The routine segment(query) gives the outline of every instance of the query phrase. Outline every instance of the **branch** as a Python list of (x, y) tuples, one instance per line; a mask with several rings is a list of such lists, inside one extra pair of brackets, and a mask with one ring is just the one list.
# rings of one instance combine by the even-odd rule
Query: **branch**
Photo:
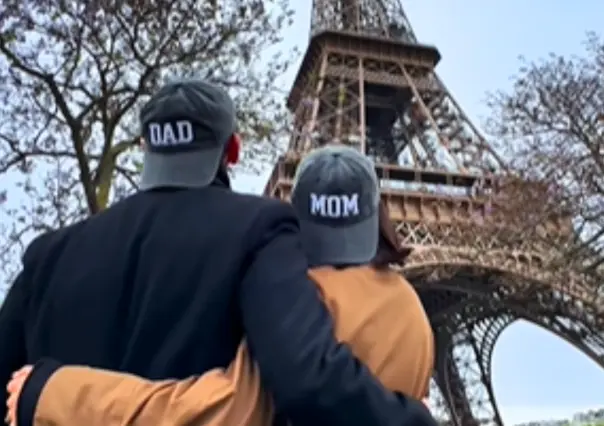
[(84, 142), (81, 138), (81, 123), (75, 120), (52, 75), (40, 72), (29, 67), (14, 54), (9, 48), (4, 35), (0, 36), (0, 53), (4, 54), (13, 66), (28, 75), (43, 82), (49, 89), (71, 132), (71, 135), (80, 171), (80, 179), (88, 204), (91, 213), (96, 213), (98, 208), (91, 180), (90, 171), (84, 149)]
[(97, 169), (97, 173), (95, 180), (97, 183), (97, 205), (102, 209), (106, 208), (108, 204), (112, 181), (113, 175), (116, 169), (116, 165), (118, 157), (129, 149), (133, 147), (137, 146), (138, 138), (122, 141), (112, 146), (108, 153), (101, 160)]

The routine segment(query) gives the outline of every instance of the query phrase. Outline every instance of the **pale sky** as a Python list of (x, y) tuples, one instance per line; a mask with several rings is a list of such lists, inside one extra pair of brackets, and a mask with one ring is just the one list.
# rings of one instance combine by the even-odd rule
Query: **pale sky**
[[(439, 74), (468, 115), (479, 125), (487, 112), (484, 105), (485, 91), (508, 88), (509, 78), (518, 68), (518, 56), (523, 55), (529, 58), (543, 57), (552, 51), (562, 54), (580, 53), (586, 30), (600, 30), (604, 16), (604, 2), (593, 0), (582, 0), (575, 3), (561, 0), (495, 0), (487, 2), (476, 0), (402, 0), (411, 23), (420, 41), (436, 45), (444, 57), (438, 67)], [(496, 394), (506, 425), (540, 419), (566, 417), (577, 411), (604, 406), (604, 371), (599, 370), (593, 362), (561, 340), (529, 324), (517, 323), (506, 330), (496, 346), (493, 369)], [(285, 49), (297, 45), (302, 51), (306, 45), (310, 19), (311, 0), (293, 0), (299, 4), (294, 27), (287, 31)], [(261, 190), (267, 177), (266, 173), (260, 176), (239, 175), (235, 180), (236, 189), (248, 192), (256, 192)], [(283, 78), (284, 89), (289, 89), (296, 67)]]
[[(593, 0), (571, 2), (560, 0), (402, 0), (408, 17), (420, 41), (436, 45), (444, 56), (437, 70), (447, 86), (470, 117), (479, 125), (488, 113), (483, 103), (486, 91), (509, 88), (511, 75), (518, 71), (518, 55), (538, 59), (552, 52), (567, 55), (580, 54), (586, 31), (601, 29), (604, 16), (604, 2)], [(493, 362), (495, 392), (506, 425), (535, 420), (567, 417), (578, 411), (604, 406), (604, 372), (593, 362), (565, 342), (535, 326), (525, 323), (516, 323), (505, 331), (497, 344)], [(311, 0), (299, 0), (295, 26), (288, 32), (287, 43), (304, 49), (308, 38), (300, 36), (309, 30)], [(238, 177), (236, 187), (246, 191), (260, 191), (266, 179), (264, 175), (259, 177)], [(295, 69), (284, 80), (285, 88), (289, 89)]]

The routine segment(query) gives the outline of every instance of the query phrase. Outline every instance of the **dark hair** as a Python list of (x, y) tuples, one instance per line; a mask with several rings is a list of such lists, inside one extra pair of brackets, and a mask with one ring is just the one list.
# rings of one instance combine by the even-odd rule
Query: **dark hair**
[(379, 234), (377, 252), (371, 262), (372, 266), (377, 269), (387, 269), (391, 264), (396, 263), (400, 265), (404, 264), (406, 259), (413, 250), (402, 246), (395, 227), (389, 217), (388, 209), (385, 202), (381, 199), (379, 206)]

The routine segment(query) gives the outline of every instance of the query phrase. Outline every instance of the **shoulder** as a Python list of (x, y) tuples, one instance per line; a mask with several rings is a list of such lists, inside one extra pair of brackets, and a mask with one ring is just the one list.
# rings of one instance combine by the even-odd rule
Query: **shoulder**
[(276, 238), (300, 233), (300, 228), (298, 219), (294, 209), (289, 203), (276, 199), (256, 196), (252, 202), (254, 205), (254, 213), (250, 223), (249, 238), (249, 248), (255, 250)]
[(298, 220), (294, 210), (290, 203), (274, 198), (248, 194), (244, 194), (232, 192), (230, 196), (231, 202), (238, 205), (242, 214), (247, 214), (251, 219), (252, 227), (257, 230), (269, 228), (287, 223), (298, 228)]
[(26, 249), (22, 257), (23, 266), (25, 268), (36, 264), (39, 259), (46, 257), (50, 254), (57, 255), (62, 247), (76, 231), (82, 227), (85, 221), (81, 221), (63, 228), (46, 232), (35, 237), (30, 243)]
[(230, 195), (234, 201), (244, 204), (247, 204), (254, 207), (262, 209), (281, 209), (285, 208), (293, 212), (291, 204), (280, 199), (263, 195), (249, 194), (232, 191), (225, 191), (226, 194), (230, 194)]
[(258, 206), (258, 213), (255, 219), (256, 225), (262, 224), (270, 226), (285, 221), (298, 226), (298, 221), (297, 216), (291, 204), (287, 203), (283, 201), (266, 197), (257, 197), (261, 200)]
[(227, 196), (225, 192), (224, 205), (221, 209), (228, 209), (230, 220), (237, 221), (237, 233), (242, 232), (242, 242), (239, 248), (245, 255), (247, 266), (252, 262), (266, 262), (272, 266), (264, 269), (279, 271), (282, 266), (292, 269), (301, 261), (305, 272), (307, 265), (300, 236), (300, 225), (294, 209), (291, 204), (275, 198), (237, 193), (231, 193)]
[(408, 288), (412, 289), (412, 286), (399, 274), (395, 271), (391, 270), (384, 270), (376, 269), (370, 265), (360, 265), (343, 268), (336, 268), (329, 266), (316, 267), (309, 270), (308, 275), (326, 295), (329, 295), (347, 300), (351, 298), (365, 298), (368, 293), (376, 297), (380, 293), (392, 296), (405, 292)]

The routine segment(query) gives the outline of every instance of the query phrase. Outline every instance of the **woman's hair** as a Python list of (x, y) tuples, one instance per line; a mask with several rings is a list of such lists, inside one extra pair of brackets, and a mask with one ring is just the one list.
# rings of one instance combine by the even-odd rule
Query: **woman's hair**
[(395, 227), (389, 217), (388, 209), (385, 202), (381, 199), (379, 206), (379, 234), (377, 252), (371, 262), (372, 266), (377, 269), (387, 269), (391, 264), (395, 263), (402, 265), (413, 249), (402, 247)]

